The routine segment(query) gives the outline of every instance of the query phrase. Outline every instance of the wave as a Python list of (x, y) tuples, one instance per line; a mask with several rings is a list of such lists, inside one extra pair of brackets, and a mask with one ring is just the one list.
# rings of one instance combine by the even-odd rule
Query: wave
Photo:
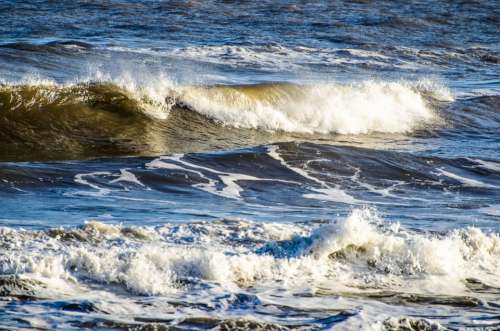
[[(438, 116), (426, 100), (422, 89), (405, 83), (368, 81), (359, 84), (349, 85), (328, 84), (304, 85), (282, 84), (267, 84), (243, 86), (192, 87), (180, 90), (176, 97), (178, 103), (225, 124), (237, 127), (270, 130), (279, 130), (289, 132), (318, 133), (363, 134), (378, 132), (394, 133), (399, 132), (409, 132), (437, 120)], [(451, 97), (434, 90), (432, 97)]]
[[(122, 81), (117, 83), (90, 81), (64, 85), (51, 82), (34, 82), (23, 84), (0, 84), (0, 136), (4, 145), (2, 159), (15, 159), (20, 150), (28, 154), (44, 151), (49, 157), (53, 154), (59, 157), (114, 155), (148, 155), (171, 151), (171, 145), (182, 145), (184, 135), (192, 141), (217, 140), (229, 132), (235, 135), (227, 141), (243, 142), (245, 136), (253, 137), (251, 143), (263, 143), (273, 135), (277, 138), (281, 134), (339, 134), (406, 133), (438, 123), (441, 119), (432, 103), (438, 100), (450, 100), (449, 92), (426, 82), (412, 84), (405, 82), (381, 82), (369, 81), (346, 85), (330, 83), (303, 85), (281, 83), (246, 85), (179, 86), (167, 81), (144, 86)], [(255, 130), (261, 133), (244, 133), (240, 129)]]
[[(231, 324), (242, 328), (291, 329), (298, 325), (314, 329), (340, 323), (348, 329), (361, 325), (365, 328), (384, 330), (407, 329), (417, 330), (444, 329), (451, 324), (472, 322), (475, 327), (488, 327), (498, 317), (499, 235), (474, 228), (457, 229), (444, 233), (416, 232), (382, 220), (373, 209), (356, 209), (344, 220), (295, 223), (259, 223), (231, 220), (190, 223), (171, 223), (154, 227), (113, 225), (91, 220), (80, 227), (56, 228), (40, 231), (1, 228), (0, 295), (5, 300), (30, 300), (31, 306), (21, 321), (30, 314), (57, 310), (60, 317), (71, 316), (71, 325), (80, 327), (74, 317), (88, 321), (80, 326), (150, 327), (148, 323), (197, 327)], [(430, 316), (419, 312), (428, 309), (442, 314), (438, 321), (427, 320)], [(234, 309), (256, 314), (250, 321), (233, 314)], [(483, 313), (484, 320), (477, 322), (470, 312)], [(305, 307), (305, 299), (312, 303)]]
[(165, 118), (167, 109), (163, 101), (159, 102), (138, 92), (132, 92), (112, 84), (86, 83), (63, 86), (48, 82), (20, 85), (0, 85), (0, 134), (2, 150), (0, 160), (68, 158), (111, 155), (139, 154), (143, 149), (146, 153), (163, 150), (161, 133), (159, 134), (162, 123), (151, 119), (155, 116), (159, 118)]
[(141, 227), (124, 227), (92, 221), (80, 228), (50, 229), (44, 232), (15, 230), (11, 228), (1, 228), (3, 253), (0, 257), (1, 274), (36, 280), (32, 285), (27, 287), (32, 295), (40, 281), (49, 287), (61, 281), (73, 283), (115, 284), (137, 294), (156, 296), (199, 289), (208, 284), (232, 291), (251, 287), (258, 292), (277, 282), (280, 288), (292, 291), (308, 286), (320, 285), (330, 293), (347, 293), (372, 295), (380, 291), (391, 291), (397, 293), (412, 293), (423, 297), (432, 292), (434, 296), (481, 297), (482, 292), (495, 288), (499, 276), (500, 238), (497, 233), (487, 233), (475, 228), (460, 229), (441, 234), (416, 233), (401, 227), (396, 223), (385, 223), (373, 209), (356, 209), (346, 219), (328, 222), (324, 224), (312, 222), (291, 224), (283, 223), (256, 223), (241, 221), (225, 221), (206, 223), (167, 224), (155, 228)]
[(299, 85), (284, 83), (244, 85), (188, 86), (169, 87), (164, 90), (162, 96), (148, 94), (147, 90), (137, 87), (132, 91), (111, 83), (100, 83), (92, 82), (65, 86), (44, 84), (38, 85), (3, 85), (0, 90), (4, 110), (29, 111), (55, 107), (62, 108), (69, 106), (84, 105), (90, 108), (128, 112), (139, 112), (164, 119), (174, 105), (185, 107), (218, 121), (222, 124), (238, 127), (292, 132), (358, 134), (374, 132), (409, 132), (420, 125), (436, 120), (436, 114), (425, 97), (450, 100), (451, 96), (446, 90), (420, 84), (366, 81), (358, 84), (341, 85), (329, 83), (309, 85)]

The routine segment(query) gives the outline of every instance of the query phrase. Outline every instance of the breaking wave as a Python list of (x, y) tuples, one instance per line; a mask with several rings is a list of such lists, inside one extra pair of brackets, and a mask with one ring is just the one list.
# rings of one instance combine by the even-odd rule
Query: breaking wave
[(419, 295), (480, 297), (480, 293), (495, 288), (500, 272), (500, 237), (495, 233), (486, 233), (476, 228), (454, 230), (445, 234), (417, 233), (402, 228), (396, 223), (385, 223), (372, 209), (356, 209), (345, 219), (327, 223), (267, 224), (238, 221), (226, 221), (207, 223), (167, 224), (156, 228), (115, 226), (92, 221), (80, 228), (66, 229), (51, 229), (45, 232), (20, 231), (9, 228), (1, 229), (3, 253), (0, 257), (0, 270), (3, 275), (26, 277), (50, 284), (57, 280), (64, 280), (72, 283), (89, 282), (120, 285), (134, 293), (144, 295), (162, 295), (179, 291), (190, 291), (201, 286), (218, 286), (230, 291), (251, 287), (258, 290), (270, 285), (293, 291), (304, 286), (315, 288), (319, 286), (330, 293), (350, 292), (359, 294), (386, 291)]
[(0, 158), (5, 160), (26, 159), (28, 155), (42, 154), (40, 159), (49, 159), (117, 155), (149, 155), (181, 151), (176, 146), (186, 145), (186, 141), (208, 142), (204, 149), (219, 149), (222, 140), (237, 144), (225, 148), (284, 140), (284, 135), (306, 135), (331, 134), (407, 133), (441, 122), (434, 103), (440, 100), (452, 100), (448, 92), (432, 83), (384, 82), (368, 81), (346, 85), (330, 83), (307, 85), (280, 83), (249, 85), (180, 86), (166, 80), (159, 80), (143, 86), (131, 80), (122, 79), (118, 82), (93, 81), (62, 85), (51, 82), (34, 82), (18, 85), (6, 84), (0, 85), (0, 133), (2, 152)]
[(438, 99), (452, 100), (450, 93), (441, 88), (435, 89), (427, 83), (412, 84), (401, 82), (384, 82), (367, 81), (357, 84), (343, 85), (330, 83), (310, 85), (300, 85), (281, 83), (249, 85), (173, 86), (166, 84), (153, 92), (149, 89), (133, 86), (131, 90), (112, 83), (82, 83), (64, 86), (51, 84), (2, 86), (0, 92), (4, 114), (8, 111), (40, 111), (56, 108), (60, 110), (72, 106), (83, 105), (91, 109), (142, 113), (157, 119), (165, 119), (174, 105), (185, 107), (213, 119), (223, 124), (237, 127), (292, 132), (356, 134), (375, 132), (409, 132), (422, 125), (434, 121), (437, 117), (426, 96)]
[[(268, 84), (241, 86), (192, 87), (181, 89), (177, 96), (178, 103), (216, 120), (225, 125), (231, 125), (236, 127), (290, 132), (316, 133), (363, 134), (375, 132), (410, 132), (415, 129), (434, 122), (439, 118), (424, 95), (430, 91), (421, 86), (398, 82), (381, 82), (368, 81), (357, 84), (346, 85), (330, 84), (302, 85), (284, 84)], [(432, 90), (430, 97), (451, 99), (450, 95), (439, 90)]]

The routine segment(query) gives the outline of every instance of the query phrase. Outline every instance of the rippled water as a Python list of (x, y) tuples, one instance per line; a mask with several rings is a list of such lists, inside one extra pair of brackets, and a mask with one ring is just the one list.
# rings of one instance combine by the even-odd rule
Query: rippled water
[(0, 1), (0, 263), (0, 329), (263, 330), (495, 330), (500, 328), (500, 212), (500, 8), (495, 1), (378, 2), (206, 1), (42, 1)]

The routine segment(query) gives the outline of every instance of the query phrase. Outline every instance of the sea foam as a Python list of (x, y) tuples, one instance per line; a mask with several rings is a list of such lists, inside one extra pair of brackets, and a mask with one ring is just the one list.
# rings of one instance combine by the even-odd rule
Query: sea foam
[(170, 224), (154, 228), (127, 227), (91, 222), (80, 228), (51, 230), (47, 232), (24, 231), (2, 228), (1, 233), (3, 252), (0, 259), (1, 274), (34, 278), (50, 284), (57, 279), (71, 283), (88, 282), (120, 285), (133, 293), (145, 295), (165, 295), (169, 293), (195, 290), (201, 286), (219, 287), (229, 292), (251, 287), (258, 291), (271, 287), (294, 291), (306, 287), (313, 290), (320, 285), (332, 293), (350, 291), (361, 292), (365, 289), (380, 289), (405, 293), (429, 293), (447, 295), (471, 295), (466, 283), (471, 279), (486, 286), (495, 286), (500, 274), (500, 237), (495, 233), (486, 233), (476, 228), (459, 229), (443, 234), (416, 233), (402, 228), (396, 223), (386, 223), (373, 209), (356, 209), (346, 218), (320, 225), (316, 223), (292, 224), (265, 224), (241, 221), (216, 223)]
[(366, 134), (374, 132), (397, 133), (405, 133), (439, 121), (439, 117), (424, 95), (447, 101), (452, 99), (450, 93), (442, 88), (428, 89), (428, 84), (418, 83), (365, 81), (353, 84), (340, 84), (330, 83), (306, 85), (276, 84), (237, 86), (191, 87), (178, 88), (177, 102), (225, 125), (244, 128), (306, 133)]

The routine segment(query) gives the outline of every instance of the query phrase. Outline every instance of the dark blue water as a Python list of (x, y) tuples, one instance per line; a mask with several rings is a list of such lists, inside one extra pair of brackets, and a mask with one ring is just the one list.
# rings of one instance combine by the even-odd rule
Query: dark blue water
[(500, 5), (495, 1), (331, 2), (247, 1), (0, 1), (0, 329), (256, 330), (319, 329), (357, 330), (494, 330), (500, 327), (500, 36)]

